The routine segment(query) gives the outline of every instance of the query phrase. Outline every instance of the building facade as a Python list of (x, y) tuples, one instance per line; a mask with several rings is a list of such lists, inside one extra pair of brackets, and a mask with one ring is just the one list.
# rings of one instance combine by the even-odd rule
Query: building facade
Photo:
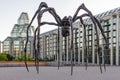
[[(106, 35), (108, 43), (109, 43), (109, 48), (107, 53), (105, 53), (106, 55), (106, 64), (115, 65), (120, 65), (120, 8), (117, 8), (112, 10), (104, 12), (95, 16), (99, 21), (101, 24), (104, 31), (105, 36)], [(59, 44), (60, 58), (60, 62), (67, 64), (69, 64), (71, 59), (70, 50), (70, 40), (71, 42), (70, 36), (66, 37), (63, 37), (61, 27), (58, 35), (58, 29), (55, 29), (47, 32), (40, 35), (40, 58), (44, 60), (47, 59), (57, 61), (58, 59), (58, 36), (60, 40), (59, 39), (60, 46)], [(14, 26), (11, 32), (11, 36), (7, 37), (3, 42), (3, 52), (4, 52), (15, 55), (15, 56), (19, 57), (23, 52), (26, 39), (26, 34), (27, 26), (29, 23), (29, 19), (27, 13), (22, 13), (18, 19), (18, 23), (14, 25)], [(74, 45), (73, 44), (74, 51), (73, 56), (73, 60), (75, 64), (82, 64), (86, 63), (86, 55), (84, 49), (85, 49), (84, 44), (84, 33), (83, 26), (80, 22), (76, 22), (72, 25), (74, 26), (73, 31), (74, 35), (74, 41), (73, 39)], [(88, 63), (95, 64), (99, 64), (99, 60), (97, 52), (96, 33), (94, 28), (94, 24), (92, 22), (90, 18), (83, 19), (86, 26), (86, 31), (87, 47), (89, 50), (88, 59)], [(29, 32), (29, 40), (28, 49), (27, 53), (33, 57), (33, 36), (34, 28), (35, 27), (31, 26)], [(99, 39), (99, 43), (101, 48), (102, 48), (101, 52), (102, 54), (100, 60), (101, 63), (104, 63), (104, 51), (103, 46), (104, 48), (105, 43), (103, 39), (102, 35), (99, 29), (98, 28)], [(71, 35), (71, 30), (70, 33)]]
[[(6, 38), (3, 42), (3, 51), (4, 53), (14, 55), (16, 57), (20, 57), (20, 54), (21, 56), (24, 52), (22, 51), (24, 51), (24, 47), (26, 40), (26, 33), (27, 27), (29, 23), (29, 18), (27, 13), (23, 12), (19, 15), (21, 16), (18, 18), (17, 24), (14, 25), (11, 32), (10, 36)], [(31, 42), (33, 38), (34, 27), (32, 25), (29, 30), (29, 40), (28, 49), (27, 53), (30, 55), (32, 55), (31, 52), (32, 54), (31, 47)]]
[[(106, 53), (106, 64), (115, 65), (120, 65), (120, 8), (117, 8), (115, 9), (101, 13), (102, 14), (95, 15), (95, 16), (99, 21), (101, 24), (104, 31), (105, 36), (106, 35), (109, 46), (108, 53)], [(46, 58), (50, 59), (54, 59), (56, 62), (58, 59), (58, 51), (57, 47), (58, 39), (58, 29), (57, 29), (41, 34), (40, 39), (41, 48), (40, 49), (40, 56), (42, 59)], [(74, 59), (74, 63), (79, 64), (84, 64), (86, 62), (85, 55), (86, 57), (84, 50), (84, 37), (83, 33), (84, 33), (83, 29), (83, 25), (79, 22), (77, 22), (73, 24), (74, 28), (73, 33), (74, 31), (74, 55), (73, 53)], [(99, 64), (99, 60), (98, 58), (96, 44), (97, 46), (96, 39), (96, 33), (94, 28), (94, 24), (92, 22), (90, 18), (86, 18), (85, 20), (84, 18), (84, 22), (87, 27), (86, 28), (87, 47), (88, 49), (89, 47), (88, 62), (94, 64)], [(61, 33), (61, 29), (60, 32), (60, 47), (59, 45), (60, 53), (60, 62), (65, 62), (63, 63), (69, 64), (70, 62), (70, 37), (62, 37)], [(104, 45), (104, 41), (101, 33), (99, 29), (98, 30), (99, 38), (99, 42), (101, 49), (102, 47), (101, 53), (102, 51), (101, 62), (102, 63), (104, 63), (104, 57), (103, 59), (104, 53), (103, 47)]]

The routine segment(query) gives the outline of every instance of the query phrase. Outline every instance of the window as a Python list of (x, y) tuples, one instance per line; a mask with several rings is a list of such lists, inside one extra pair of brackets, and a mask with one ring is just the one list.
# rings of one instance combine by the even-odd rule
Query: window
[(93, 31), (89, 30), (89, 34), (92, 34), (92, 32)]
[(116, 38), (113, 38), (113, 43), (116, 43)]
[(103, 40), (101, 38), (99, 42), (100, 42), (100, 45), (103, 44)]
[(113, 25), (113, 30), (116, 30), (116, 25)]
[(117, 20), (115, 15), (113, 18), (113, 23), (116, 23)]
[(115, 38), (116, 34), (116, 31), (113, 31), (113, 35)]
[(107, 31), (107, 27), (104, 27), (104, 31)]
[(92, 40), (92, 36), (89, 36), (89, 40)]
[(104, 25), (109, 25), (109, 20), (105, 20), (104, 23)]
[(99, 35), (100, 39), (104, 38), (103, 37), (102, 34)]

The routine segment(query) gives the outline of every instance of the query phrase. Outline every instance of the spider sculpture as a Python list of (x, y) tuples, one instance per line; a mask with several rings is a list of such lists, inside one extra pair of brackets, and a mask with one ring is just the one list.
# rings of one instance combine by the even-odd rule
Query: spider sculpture
[[(106, 49), (108, 49), (108, 46), (106, 36), (105, 37), (104, 32), (100, 23), (99, 22), (92, 14), (85, 6), (84, 4), (81, 4), (78, 8), (74, 15), (75, 16), (67, 16), (69, 17), (65, 16), (62, 20), (59, 16), (54, 9), (55, 8), (48, 7), (48, 6), (45, 2), (41, 2), (31, 21), (27, 28), (27, 39), (25, 45), (24, 52), (25, 50), (25, 63), (27, 70), (28, 71), (29, 71), (26, 60), (26, 54), (28, 41), (29, 37), (28, 32), (30, 31), (28, 31), (32, 23), (36, 16), (37, 16), (38, 25), (36, 29), (35, 28), (34, 37), (33, 46), (34, 50), (33, 48), (34, 52), (33, 50), (35, 57), (35, 63), (37, 72), (39, 73), (39, 62), (40, 46), (40, 27), (46, 24), (51, 25), (58, 26), (58, 70), (60, 65), (60, 61), (59, 58), (60, 60), (59, 45), (59, 31), (61, 26), (62, 30), (62, 36), (65, 37), (70, 36), (71, 40), (70, 45), (71, 63), (71, 76), (73, 72), (73, 61), (72, 57), (73, 58), (72, 54), (74, 54), (73, 45), (73, 24), (76, 20), (80, 20), (81, 24), (83, 25), (84, 35), (84, 41), (83, 39), (84, 43), (84, 49), (86, 56), (85, 55), (86, 63), (86, 70), (87, 68), (88, 55), (89, 51), (87, 47), (86, 36), (86, 26), (83, 20), (83, 17), (90, 17), (91, 21), (93, 22), (96, 33), (97, 43), (97, 49), (99, 58), (100, 60), (101, 54), (101, 49), (99, 45), (99, 40), (98, 31), (98, 27), (101, 32), (103, 37), (103, 38), (105, 42), (104, 51), (105, 54), (106, 52)], [(51, 22), (41, 22), (42, 16), (45, 12), (49, 12), (54, 18), (56, 22), (57, 23)], [(88, 12), (78, 16), (78, 13), (81, 9)], [(101, 73), (102, 73), (102, 69), (100, 61), (99, 60), (99, 64)], [(105, 55), (104, 53), (104, 70), (105, 68), (105, 59), (106, 61), (105, 56)], [(70, 33), (71, 30), (71, 35)]]

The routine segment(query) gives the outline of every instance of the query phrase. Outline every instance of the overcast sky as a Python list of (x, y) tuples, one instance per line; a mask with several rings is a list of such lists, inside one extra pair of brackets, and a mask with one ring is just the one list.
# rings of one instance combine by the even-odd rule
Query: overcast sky
[[(56, 11), (58, 15), (62, 18), (65, 16), (69, 16), (70, 14), (72, 17), (79, 5), (81, 5), (83, 2), (89, 10), (95, 15), (99, 13), (101, 13), (105, 11), (110, 10), (115, 8), (120, 7), (120, 0), (0, 0), (0, 41), (2, 41), (8, 36), (10, 36), (10, 33), (15, 23), (16, 25), (17, 21), (17, 20), (21, 13), (23, 12), (27, 12), (29, 16), (30, 21), (31, 19), (38, 7), (41, 2), (45, 2), (47, 3), (49, 7), (51, 7), (55, 8)], [(56, 28), (51, 26), (49, 27), (48, 25), (46, 28), (46, 26), (42, 28), (42, 32), (43, 32)], [(45, 16), (44, 18), (47, 22), (48, 20), (50, 21), (52, 17), (49, 15), (50, 16)], [(35, 22), (34, 21), (33, 26), (34, 26), (38, 25), (36, 23), (36, 19)], [(47, 13), (46, 15), (48, 15)]]

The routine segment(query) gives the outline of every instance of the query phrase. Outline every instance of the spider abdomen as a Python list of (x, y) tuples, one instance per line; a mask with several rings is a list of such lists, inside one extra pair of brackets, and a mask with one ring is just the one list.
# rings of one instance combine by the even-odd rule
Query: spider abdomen
[(70, 24), (67, 17), (65, 16), (62, 20), (62, 36), (64, 37), (69, 36), (69, 31), (70, 27), (69, 29), (70, 25)]

